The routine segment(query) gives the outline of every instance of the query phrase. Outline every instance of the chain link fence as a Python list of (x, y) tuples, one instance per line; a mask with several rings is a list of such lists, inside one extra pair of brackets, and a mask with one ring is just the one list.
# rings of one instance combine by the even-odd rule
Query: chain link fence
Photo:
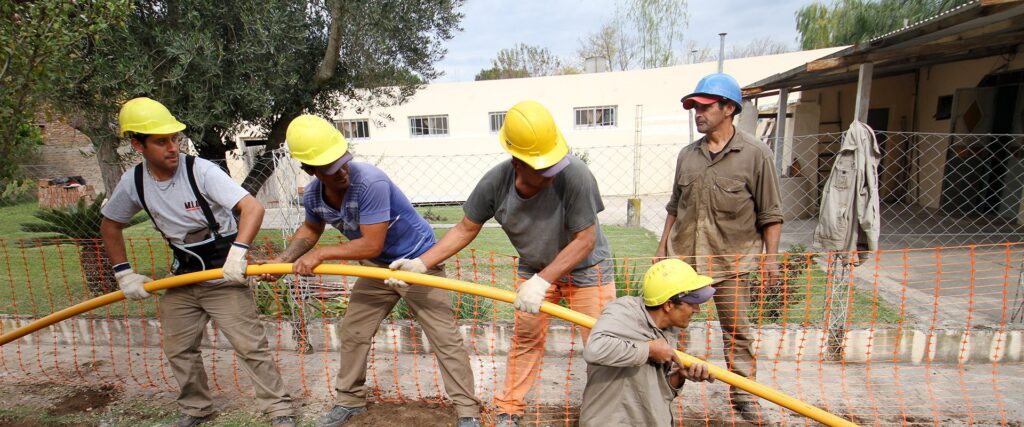
[[(882, 155), (878, 171), (881, 208), (880, 249), (919, 248), (1019, 241), (1024, 240), (1024, 135), (939, 134), (900, 132), (876, 132)], [(588, 164), (600, 187), (605, 207), (600, 216), (601, 224), (639, 226), (660, 236), (666, 215), (665, 207), (674, 185), (675, 161), (684, 144), (625, 144), (613, 146), (589, 146), (584, 139), (572, 151)], [(373, 164), (384, 170), (415, 205), (461, 205), (487, 170), (510, 158), (502, 151), (470, 155), (448, 154), (420, 155), (397, 155), (364, 142), (357, 151), (356, 160)], [(786, 138), (786, 168), (780, 180), (785, 218), (781, 250), (796, 245), (811, 246), (822, 188), (842, 143), (844, 132)], [(283, 148), (270, 153), (272, 166), (257, 197), (268, 210), (262, 227), (288, 236), (302, 222), (301, 190), (310, 180)], [(38, 186), (39, 208), (70, 206), (82, 198), (92, 202), (96, 192), (71, 181)], [(262, 145), (232, 153), (221, 164), (238, 181), (245, 179), (263, 151)], [(64, 224), (65, 228), (88, 228), (93, 224)], [(775, 139), (765, 138), (765, 144), (775, 147)], [(24, 165), (36, 172), (40, 165)]]
[[(915, 248), (1020, 241), (1024, 235), (1024, 135), (935, 134), (900, 132), (876, 132), (882, 155), (878, 171), (881, 212), (880, 248)], [(629, 145), (573, 147), (573, 152), (588, 164), (600, 187), (605, 207), (599, 218), (602, 224), (639, 226), (660, 235), (665, 219), (665, 208), (673, 188), (675, 161), (683, 144)], [(505, 152), (470, 155), (407, 155), (377, 154), (369, 148), (356, 156), (356, 160), (373, 164), (385, 171), (414, 204), (439, 204), (462, 205), (482, 176), (490, 169), (509, 158)], [(817, 221), (821, 191), (842, 143), (844, 132), (793, 137), (786, 140), (789, 166), (780, 179), (786, 222), (783, 227), (783, 248), (798, 244), (810, 246)], [(293, 229), (302, 219), (299, 191), (310, 180), (283, 149), (273, 152), (275, 168), (257, 197), (269, 208), (264, 228)], [(237, 177), (244, 176), (257, 152), (253, 151), (228, 164)], [(775, 140), (768, 138), (765, 142), (774, 147)]]

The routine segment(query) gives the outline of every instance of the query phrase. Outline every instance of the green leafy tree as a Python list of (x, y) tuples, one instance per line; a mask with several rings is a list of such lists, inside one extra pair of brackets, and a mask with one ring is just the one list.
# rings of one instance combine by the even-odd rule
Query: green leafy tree
[(677, 51), (682, 45), (685, 30), (688, 24), (688, 6), (686, 0), (629, 0), (624, 8), (617, 7), (615, 15), (596, 32), (587, 35), (581, 40), (577, 53), (581, 61), (597, 56), (607, 59), (608, 70), (627, 70), (636, 67), (646, 69), (676, 65), (686, 55), (680, 56)]
[(814, 49), (859, 43), (943, 12), (964, 4), (968, 0), (835, 0), (829, 6), (820, 1), (801, 7), (796, 13), (796, 27), (800, 35), (800, 44), (803, 49)]
[(568, 69), (562, 66), (562, 61), (547, 48), (520, 43), (512, 48), (500, 49), (496, 57), (491, 61), (492, 67), (484, 70), (477, 74), (475, 80), (487, 80), (544, 76), (555, 75)]
[(73, 75), (66, 72), (69, 66), (79, 60), (82, 46), (93, 41), (107, 29), (120, 25), (131, 7), (131, 0), (88, 0), (80, 1), (58, 0), (37, 0), (33, 1), (0, 1), (0, 158), (4, 159), (5, 165), (0, 173), (0, 179), (11, 179), (15, 171), (14, 166), (19, 158), (31, 153), (31, 149), (39, 140), (31, 130), (37, 115), (42, 113), (47, 101), (51, 100), (56, 89), (74, 80)]
[(268, 139), (267, 153), (256, 161), (242, 187), (255, 194), (274, 170), (269, 151), (281, 147), (289, 121), (301, 113), (331, 116), (343, 108), (364, 111), (404, 103), (423, 83), (441, 74), (433, 66), (445, 53), (441, 43), (451, 38), (462, 16), (458, 11), (462, 0), (353, 1), (335, 0), (270, 0), (259, 2), (236, 0), (140, 0), (123, 27), (108, 29), (73, 69), (79, 80), (64, 89), (61, 105), (71, 124), (93, 139), (108, 189), (120, 175), (122, 160), (116, 151), (121, 142), (115, 133), (117, 105), (135, 96), (150, 96), (164, 103), (190, 129), (186, 132), (204, 158), (223, 159), (227, 149), (234, 149), (230, 139), (245, 126), (253, 126)]
[[(91, 203), (82, 197), (76, 205), (67, 208), (41, 209), (32, 215), (43, 222), (21, 223), (21, 229), (26, 232), (55, 234), (61, 237), (71, 239), (78, 248), (81, 268), (88, 288), (92, 294), (99, 295), (112, 291), (112, 285), (115, 281), (113, 276), (111, 262), (103, 245), (99, 227), (103, 218), (101, 210), (104, 194), (100, 193)], [(136, 225), (148, 219), (145, 215), (137, 215), (128, 222), (128, 226)]]

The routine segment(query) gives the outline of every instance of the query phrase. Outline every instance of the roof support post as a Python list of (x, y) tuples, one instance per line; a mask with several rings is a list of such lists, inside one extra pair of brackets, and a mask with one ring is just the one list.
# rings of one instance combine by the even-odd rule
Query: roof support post
[(854, 116), (854, 121), (866, 122), (869, 108), (873, 69), (873, 63), (866, 62), (861, 64), (859, 70), (857, 92)]
[(775, 141), (774, 145), (775, 163), (776, 169), (780, 177), (785, 175), (783, 170), (784, 166), (785, 152), (785, 133), (788, 105), (788, 88), (780, 88), (778, 98), (778, 110), (775, 125)]

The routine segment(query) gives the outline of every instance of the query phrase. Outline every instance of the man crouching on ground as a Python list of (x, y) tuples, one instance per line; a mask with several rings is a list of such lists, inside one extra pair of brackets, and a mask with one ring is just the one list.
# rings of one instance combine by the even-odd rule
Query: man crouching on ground
[[(714, 295), (715, 289), (709, 286), (712, 281), (710, 277), (698, 275), (691, 266), (678, 259), (669, 259), (656, 263), (644, 276), (643, 297), (622, 297), (607, 305), (595, 324), (583, 353), (588, 366), (587, 384), (584, 391), (579, 426), (673, 426), (671, 403), (681, 390), (685, 380), (710, 382), (716, 380), (703, 362), (685, 368), (671, 344), (677, 334), (676, 328), (686, 329), (693, 315), (700, 312), (700, 306)], [(674, 361), (679, 367), (672, 369)]]

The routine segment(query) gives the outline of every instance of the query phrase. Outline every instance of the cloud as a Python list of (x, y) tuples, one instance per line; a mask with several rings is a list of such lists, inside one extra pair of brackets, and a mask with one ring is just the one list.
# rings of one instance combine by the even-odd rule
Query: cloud
[[(616, 4), (625, 2), (612, 0), (476, 0), (470, 2), (463, 8), (464, 18), (461, 24), (464, 29), (446, 44), (448, 55), (437, 66), (446, 73), (435, 82), (471, 81), (478, 72), (490, 66), (490, 61), (500, 49), (523, 43), (545, 47), (564, 59), (573, 60), (580, 39), (599, 28), (614, 16)], [(719, 32), (728, 32), (727, 44), (745, 44), (756, 38), (770, 36), (796, 47), (794, 11), (813, 0), (778, 0), (770, 2), (754, 2), (743, 0), (691, 0), (689, 4), (690, 24), (684, 37), (717, 50)]]

